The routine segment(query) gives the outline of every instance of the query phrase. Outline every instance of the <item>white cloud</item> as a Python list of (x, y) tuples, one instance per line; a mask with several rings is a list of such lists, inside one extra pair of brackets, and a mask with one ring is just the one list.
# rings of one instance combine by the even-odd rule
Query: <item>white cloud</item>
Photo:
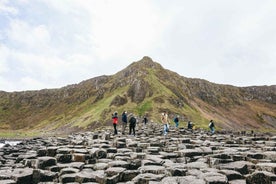
[[(40, 82), (42, 81), (36, 79), (32, 77), (26, 76), (27, 77), (22, 77), (19, 82), (20, 85), (25, 86), (24, 88), (28, 90), (33, 90), (42, 89), (46, 87), (44, 86), (48, 84), (45, 83)], [(18, 86), (19, 87), (15, 90), (19, 91), (23, 89)]]
[(10, 22), (10, 26), (6, 31), (7, 35), (10, 42), (14, 46), (18, 48), (16, 49), (23, 50), (33, 52), (37, 51), (38, 52), (45, 51), (46, 49), (50, 49), (49, 46), (50, 38), (51, 40), (50, 34), (46, 26), (44, 25), (38, 25), (32, 26), (27, 23), (27, 22), (16, 19), (17, 20), (13, 20)]
[(8, 65), (7, 67), (7, 62), (9, 54), (9, 49), (6, 47), (0, 44), (0, 76), (3, 72), (4, 73), (9, 71)]
[(18, 10), (15, 8), (8, 5), (7, 5), (9, 2), (9, 0), (1, 0), (0, 3), (0, 13), (6, 13), (14, 15), (18, 13)]
[(0, 19), (0, 90), (13, 90), (34, 89), (58, 87), (78, 82), (95, 76), (114, 73), (122, 69), (132, 62), (141, 59), (144, 55), (148, 55), (168, 69), (175, 71), (184, 76), (196, 78), (202, 78), (219, 83), (225, 83), (242, 86), (249, 85), (276, 84), (275, 64), (276, 52), (276, 26), (272, 23), (276, 18), (276, 2), (272, 0), (261, 2), (256, 0), (236, 1), (223, 2), (218, 0), (190, 2), (177, 0), (172, 3), (166, 1), (128, 0), (91, 0), (65, 1), (47, 0), (38, 1), (28, 0), (12, 1), (2, 0), (0, 4), (0, 14), (5, 14)]
[(120, 57), (124, 55), (130, 56), (139, 53), (146, 53), (150, 49), (157, 44), (163, 29), (162, 17), (156, 16), (156, 13), (149, 3), (144, 3), (129, 1), (109, 1), (109, 3), (103, 3), (101, 8), (95, 10), (95, 15), (91, 26), (91, 30), (96, 47), (96, 51), (97, 55), (103, 59), (110, 59), (115, 57)]

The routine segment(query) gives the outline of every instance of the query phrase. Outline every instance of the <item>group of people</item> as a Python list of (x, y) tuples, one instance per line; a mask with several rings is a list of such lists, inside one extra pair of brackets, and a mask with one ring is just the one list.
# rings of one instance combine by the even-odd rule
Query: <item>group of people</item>
[[(137, 119), (131, 112), (128, 116), (127, 113), (127, 111), (124, 111), (121, 116), (122, 118), (122, 133), (124, 136), (128, 121), (129, 123), (129, 135), (134, 135), (135, 137), (135, 130)], [(117, 127), (118, 123), (118, 113), (117, 111), (112, 114), (112, 119), (114, 130), (114, 135), (117, 135), (118, 133)], [(148, 120), (146, 116), (146, 114), (143, 119), (144, 123), (147, 124)]]
[[(163, 131), (164, 135), (168, 135), (167, 134), (169, 130), (169, 125), (170, 127), (169, 123), (168, 114), (167, 112), (163, 112), (162, 114), (161, 112), (161, 121), (163, 125)], [(208, 125), (211, 132), (213, 135), (215, 132), (215, 128), (214, 121), (212, 120), (210, 120), (209, 125)], [(176, 115), (174, 118), (175, 127), (178, 128), (179, 126), (179, 115)], [(193, 125), (192, 121), (188, 121), (187, 128), (189, 130), (193, 130), (194, 125)]]
[[(129, 135), (134, 135), (135, 137), (135, 129), (137, 120), (135, 116), (131, 113), (128, 115), (127, 116), (127, 111), (124, 111), (121, 116), (122, 118), (122, 133), (124, 136), (128, 121), (129, 123)], [(166, 135), (168, 134), (169, 130), (170, 123), (169, 122), (168, 114), (167, 112), (163, 112), (162, 114), (161, 112), (161, 121), (163, 125), (163, 134)], [(118, 123), (118, 112), (114, 112), (112, 115), (112, 119), (114, 130), (114, 135), (117, 135), (118, 133), (117, 127)], [(209, 124), (209, 128), (212, 134), (216, 133), (215, 132), (215, 128), (214, 121), (212, 120), (210, 120)], [(178, 128), (179, 126), (179, 115), (176, 115), (174, 119), (175, 127)], [(193, 130), (193, 123), (190, 121), (188, 121), (187, 128), (189, 130)], [(143, 117), (143, 121), (145, 125), (147, 124), (148, 120), (147, 116), (146, 115)]]

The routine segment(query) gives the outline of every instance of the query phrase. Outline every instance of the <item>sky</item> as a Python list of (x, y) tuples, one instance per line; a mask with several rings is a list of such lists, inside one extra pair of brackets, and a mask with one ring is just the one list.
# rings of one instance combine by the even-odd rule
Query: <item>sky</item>
[(57, 88), (76, 83), (98, 76), (114, 74), (136, 61), (141, 60), (144, 56), (148, 56), (166, 68), (188, 78), (199, 78), (220, 84), (228, 84), (236, 86), (276, 85), (276, 0), (261, 0), (198, 0), (194, 1), (182, 0), (56, 0), (0, 0), (0, 91), (11, 91), (38, 90), (48, 88)]

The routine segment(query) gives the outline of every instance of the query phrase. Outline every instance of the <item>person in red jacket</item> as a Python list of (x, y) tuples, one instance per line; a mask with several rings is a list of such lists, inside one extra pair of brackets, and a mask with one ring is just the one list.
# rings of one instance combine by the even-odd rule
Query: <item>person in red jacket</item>
[(117, 130), (118, 118), (118, 113), (116, 112), (115, 111), (112, 115), (112, 120), (114, 128), (114, 135), (117, 135), (118, 134)]

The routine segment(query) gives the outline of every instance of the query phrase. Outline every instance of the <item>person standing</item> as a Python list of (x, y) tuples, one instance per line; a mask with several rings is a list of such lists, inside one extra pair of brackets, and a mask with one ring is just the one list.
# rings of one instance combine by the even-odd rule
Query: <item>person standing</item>
[(147, 115), (145, 114), (143, 119), (144, 123), (145, 127), (148, 121)]
[(131, 114), (129, 121), (130, 125), (129, 126), (129, 135), (133, 134), (132, 133), (132, 131), (134, 136), (135, 136), (135, 132), (136, 122), (136, 118), (132, 115)]
[(193, 130), (193, 123), (190, 121), (189, 120), (187, 126), (188, 130)]
[(124, 135), (125, 134), (125, 130), (127, 125), (127, 111), (124, 111), (122, 114), (122, 134)]
[(114, 135), (117, 135), (118, 134), (117, 130), (118, 118), (118, 113), (116, 111), (112, 114), (112, 118), (114, 130)]
[(179, 115), (176, 115), (174, 119), (175, 127), (178, 128), (179, 124)]
[(169, 130), (168, 120), (168, 116), (167, 113), (162, 113), (161, 116), (161, 121), (163, 125), (164, 131), (164, 135), (168, 135), (167, 134)]
[(213, 135), (215, 132), (215, 128), (214, 121), (212, 120), (210, 120), (209, 125), (210, 130)]

